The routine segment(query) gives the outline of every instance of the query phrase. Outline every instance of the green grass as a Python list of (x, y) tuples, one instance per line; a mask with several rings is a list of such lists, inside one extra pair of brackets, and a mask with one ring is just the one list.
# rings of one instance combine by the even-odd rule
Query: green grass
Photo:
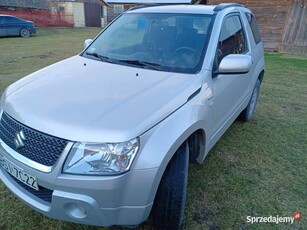
[(79, 53), (83, 48), (83, 41), (88, 38), (93, 38), (102, 30), (98, 28), (78, 29), (70, 29), (38, 29), (37, 35), (35, 35), (27, 39), (23, 39), (19, 37), (4, 38), (0, 38), (1, 61), (0, 64), (0, 87), (2, 90), (7, 86), (18, 79), (34, 71), (63, 59)]
[[(267, 54), (265, 58), (267, 67), (256, 112), (253, 120), (247, 123), (235, 122), (212, 150), (202, 165), (191, 165), (189, 173), (189, 180), (186, 209), (183, 229), (307, 229), (307, 157), (306, 153), (307, 137), (307, 60), (302, 59), (288, 58), (278, 55)], [(1, 55), (0, 70), (0, 92), (11, 83), (24, 76), (49, 64), (78, 53), (82, 50), (84, 39), (93, 37), (100, 31), (97, 29), (40, 29), (36, 35), (28, 39), (16, 38), (0, 38)], [(13, 196), (0, 181), (0, 229), (104, 229), (75, 224), (49, 219), (29, 208)], [(278, 225), (261, 223), (251, 225), (246, 222), (246, 216), (292, 216), (298, 210), (302, 215), (301, 221), (295, 221), (293, 225), (282, 223)], [(149, 220), (138, 229), (151, 229)], [(109, 229), (122, 229), (119, 227), (113, 227)]]

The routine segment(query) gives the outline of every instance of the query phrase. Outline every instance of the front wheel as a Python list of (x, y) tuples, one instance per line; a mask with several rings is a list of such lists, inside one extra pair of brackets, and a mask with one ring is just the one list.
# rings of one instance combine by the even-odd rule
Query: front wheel
[(20, 35), (25, 38), (29, 37), (30, 35), (30, 31), (28, 29), (24, 28), (20, 30)]
[(250, 121), (248, 120), (252, 119), (257, 103), (259, 95), (260, 86), (260, 82), (258, 78), (255, 85), (255, 86), (253, 90), (251, 98), (246, 108), (242, 111), (240, 115), (240, 119), (243, 121)]
[(189, 150), (187, 141), (180, 146), (180, 147), (174, 155), (167, 167), (160, 182), (160, 184), (156, 196), (153, 207), (152, 217), (153, 225), (156, 229), (162, 230), (166, 230), (179, 229), (182, 223), (185, 205), (188, 176)]

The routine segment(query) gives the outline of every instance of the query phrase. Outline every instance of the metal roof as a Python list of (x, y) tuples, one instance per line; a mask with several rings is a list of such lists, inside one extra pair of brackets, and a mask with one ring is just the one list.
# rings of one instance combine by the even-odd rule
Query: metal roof
[(1, 0), (0, 2), (0, 6), (11, 7), (29, 8), (36, 9), (48, 9), (49, 7), (49, 1), (43, 0), (28, 0), (26, 1), (22, 0)]

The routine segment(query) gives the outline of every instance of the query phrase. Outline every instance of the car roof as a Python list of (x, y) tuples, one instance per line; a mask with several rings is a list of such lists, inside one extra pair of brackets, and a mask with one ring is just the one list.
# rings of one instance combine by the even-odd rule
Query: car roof
[(18, 18), (16, 16), (10, 15), (0, 14), (0, 17), (9, 17)]

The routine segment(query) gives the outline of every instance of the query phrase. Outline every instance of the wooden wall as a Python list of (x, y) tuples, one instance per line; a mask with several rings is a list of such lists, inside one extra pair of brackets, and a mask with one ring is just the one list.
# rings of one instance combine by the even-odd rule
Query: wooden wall
[(207, 4), (218, 4), (224, 2), (234, 2), (243, 4), (253, 11), (257, 20), (262, 40), (264, 44), (266, 50), (271, 51), (278, 51), (280, 45), (282, 41), (283, 33), (288, 13), (288, 10), (290, 6), (291, 0), (257, 0), (208, 0)]
[(298, 54), (307, 55), (307, 4), (307, 0), (293, 0), (291, 6), (287, 19), (286, 25), (284, 31), (283, 39), (280, 48), (280, 52), (284, 52), (292, 54)]

